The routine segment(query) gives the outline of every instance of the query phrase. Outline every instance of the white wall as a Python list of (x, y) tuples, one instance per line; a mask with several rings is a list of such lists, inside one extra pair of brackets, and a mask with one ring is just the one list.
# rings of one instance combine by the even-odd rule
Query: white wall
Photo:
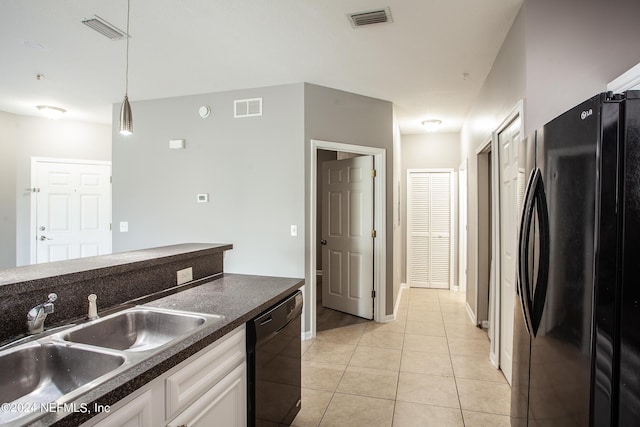
[(98, 160), (111, 161), (111, 125), (96, 124), (64, 120), (51, 120), (43, 118), (0, 113), (0, 151), (3, 165), (2, 174), (7, 181), (0, 184), (0, 190), (3, 203), (1, 220), (3, 247), (0, 257), (1, 267), (30, 264), (29, 240), (30, 236), (31, 194), (27, 189), (31, 187), (31, 157), (38, 157)]
[[(303, 84), (233, 91), (137, 102), (132, 103), (135, 133), (125, 137), (113, 130), (113, 191), (114, 251), (124, 251), (184, 242), (232, 243), (235, 247), (225, 256), (225, 272), (279, 276), (304, 277), (304, 133)], [(233, 118), (233, 100), (263, 97), (263, 115), (259, 117)], [(186, 139), (186, 150), (169, 150), (169, 139)], [(211, 116), (204, 119), (197, 114), (200, 105), (209, 105), (212, 110)], [(196, 195), (203, 192), (209, 195), (209, 203), (196, 203)], [(119, 233), (118, 228), (119, 221), (128, 221), (129, 233)], [(118, 123), (119, 105), (113, 105), (113, 122)], [(298, 237), (290, 236), (290, 225), (298, 225)]]
[[(402, 135), (401, 146), (402, 153), (401, 170), (401, 186), (402, 196), (401, 213), (402, 223), (400, 229), (402, 240), (401, 252), (402, 256), (401, 276), (404, 283), (406, 283), (406, 257), (407, 231), (406, 226), (407, 210), (406, 199), (407, 169), (440, 169), (445, 168), (457, 171), (461, 163), (460, 150), (460, 133), (426, 133), (424, 134), (408, 134)], [(457, 277), (458, 241), (456, 237), (452, 242), (454, 246), (454, 275), (452, 284), (457, 285)], [(455, 196), (454, 201), (454, 230), (457, 235), (458, 202)], [(451, 183), (457, 195), (457, 179)]]

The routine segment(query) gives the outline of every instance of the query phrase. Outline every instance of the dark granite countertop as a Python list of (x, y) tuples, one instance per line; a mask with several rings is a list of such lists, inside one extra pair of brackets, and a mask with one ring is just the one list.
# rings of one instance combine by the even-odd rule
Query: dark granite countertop
[[(55, 279), (57, 284), (61, 284), (86, 280), (147, 267), (151, 267), (183, 258), (192, 257), (195, 252), (225, 251), (233, 248), (231, 244), (224, 244), (186, 243), (148, 249), (61, 261), (4, 269), (0, 270), (0, 295), (17, 293), (37, 289), (40, 284), (50, 286), (51, 280)], [(47, 278), (47, 282), (42, 281)]]
[[(112, 405), (199, 351), (267, 309), (294, 292), (304, 284), (304, 279), (228, 274), (223, 274), (221, 277), (198, 286), (167, 296), (146, 304), (144, 306), (187, 311), (199, 313), (224, 315), (223, 320), (201, 330), (108, 381), (102, 384), (71, 402), (77, 405), (85, 404), (92, 408), (94, 404)], [(47, 413), (44, 417), (29, 425), (44, 426), (76, 426), (89, 419), (93, 416), (77, 412), (66, 415), (59, 413)]]

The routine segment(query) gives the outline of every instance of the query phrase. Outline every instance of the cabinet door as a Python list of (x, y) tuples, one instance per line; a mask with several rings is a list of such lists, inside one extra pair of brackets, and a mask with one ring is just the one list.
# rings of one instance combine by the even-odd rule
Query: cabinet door
[(152, 420), (152, 390), (148, 390), (132, 400), (106, 417), (102, 421), (95, 424), (95, 427), (154, 427)]
[(246, 349), (245, 326), (242, 326), (218, 341), (206, 349), (204, 354), (202, 354), (194, 360), (190, 358), (190, 363), (167, 378), (165, 383), (166, 391), (166, 419), (170, 419), (181, 412), (216, 384), (238, 365), (245, 362)]
[(166, 427), (209, 427), (214, 426), (241, 427), (246, 425), (246, 363), (241, 363), (213, 387), (186, 409), (171, 422)]

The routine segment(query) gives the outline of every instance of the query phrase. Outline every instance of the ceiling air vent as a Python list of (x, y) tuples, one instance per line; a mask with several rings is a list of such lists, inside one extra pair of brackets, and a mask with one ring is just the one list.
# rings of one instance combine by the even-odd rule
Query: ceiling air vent
[(348, 16), (352, 26), (355, 28), (368, 25), (382, 23), (388, 23), (393, 22), (390, 11), (389, 6), (387, 8), (369, 11), (352, 13), (347, 15)]
[(234, 103), (234, 118), (250, 117), (255, 116), (262, 116), (262, 98), (255, 98), (251, 99), (235, 100)]
[(94, 14), (94, 17), (83, 20), (81, 22), (96, 31), (112, 40), (117, 40), (125, 38), (127, 36), (126, 32), (119, 29), (105, 20)]

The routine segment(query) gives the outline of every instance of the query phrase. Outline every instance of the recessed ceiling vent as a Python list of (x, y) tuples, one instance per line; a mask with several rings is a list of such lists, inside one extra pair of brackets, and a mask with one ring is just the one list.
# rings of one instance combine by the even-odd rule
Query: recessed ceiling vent
[(85, 19), (86, 20), (80, 21), (84, 24), (112, 40), (116, 40), (123, 39), (127, 36), (126, 32), (119, 29), (112, 24), (103, 19), (96, 15), (94, 17)]
[(258, 116), (262, 116), (262, 98), (255, 98), (251, 99), (234, 100), (234, 118), (238, 118)]
[(387, 23), (393, 22), (389, 6), (387, 8), (369, 11), (359, 12), (348, 14), (349, 19), (353, 27), (355, 28), (372, 24)]

